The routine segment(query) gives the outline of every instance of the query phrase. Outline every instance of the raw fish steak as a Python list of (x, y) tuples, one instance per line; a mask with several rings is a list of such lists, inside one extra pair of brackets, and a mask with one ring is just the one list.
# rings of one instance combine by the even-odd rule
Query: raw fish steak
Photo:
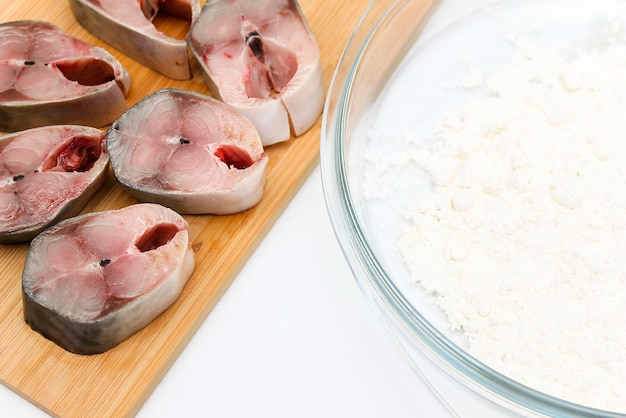
[(104, 145), (104, 132), (96, 128), (70, 125), (35, 128), (0, 137), (0, 242), (7, 243), (29, 241), (44, 229), (61, 220), (78, 214), (101, 185), (106, 177), (109, 158)]
[(181, 216), (168, 208), (154, 204), (136, 204), (117, 210), (87, 214), (65, 220), (40, 234), (31, 243), (27, 256), (22, 279), (23, 303), (25, 320), (33, 329), (68, 351), (80, 354), (94, 354), (103, 352), (115, 346), (146, 326), (176, 301), (194, 269), (195, 262), (189, 239), (189, 226)]
[(229, 214), (243, 211), (256, 205), (262, 197), (265, 183), (265, 171), (268, 160), (257, 132), (251, 122), (229, 106), (204, 95), (176, 89), (163, 89), (148, 95), (132, 107), (111, 125), (106, 135), (106, 144), (115, 176), (139, 201), (159, 203), (182, 213), (193, 214)]
[(301, 135), (315, 123), (322, 111), (324, 100), (324, 90), (319, 48), (313, 35), (296, 1), (292, 0), (208, 0), (189, 32), (188, 41), (192, 52), (201, 64), (204, 79), (212, 94), (234, 107), (254, 123), (265, 146), (290, 139), (290, 125), (295, 135)]
[(127, 108), (125, 97), (130, 87), (130, 75), (115, 58), (105, 50), (88, 44), (64, 32), (54, 25), (40, 21), (18, 21), (0, 24), (0, 131), (10, 132), (48, 125), (71, 124), (99, 127), (107, 125), (121, 115)]
[(176, 39), (168, 36), (157, 29), (152, 22), (159, 11), (193, 22), (200, 12), (199, 0), (69, 0), (71, 9), (77, 21), (91, 33), (109, 44), (141, 64), (173, 79), (186, 80), (191, 78), (189, 56), (185, 39)]

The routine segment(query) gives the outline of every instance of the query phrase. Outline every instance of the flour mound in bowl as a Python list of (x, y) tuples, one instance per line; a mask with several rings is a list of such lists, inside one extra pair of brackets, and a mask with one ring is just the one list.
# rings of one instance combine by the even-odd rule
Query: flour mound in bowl
[(626, 412), (626, 323), (623, 319), (626, 308), (626, 132), (626, 44), (613, 39), (596, 48), (568, 48), (517, 39), (512, 59), (490, 74), (477, 78), (475, 71), (467, 88), (485, 88), (486, 94), (471, 99), (442, 118), (426, 138), (410, 138), (413, 149), (406, 158), (426, 172), (433, 184), (433, 191), (404, 212), (410, 226), (405, 229), (397, 246), (414, 280), (435, 297), (453, 329), (461, 331), (467, 339), (469, 354), (517, 381), (559, 398), (601, 409)]

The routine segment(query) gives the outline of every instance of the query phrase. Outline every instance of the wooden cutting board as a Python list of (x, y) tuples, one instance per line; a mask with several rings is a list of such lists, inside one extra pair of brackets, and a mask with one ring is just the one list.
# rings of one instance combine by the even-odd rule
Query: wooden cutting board
[[(0, 245), (0, 382), (50, 414), (63, 417), (109, 417), (132, 416), (136, 413), (221, 296), (317, 163), (319, 158), (320, 118), (316, 125), (302, 136), (266, 148), (269, 160), (265, 193), (261, 202), (254, 208), (244, 213), (228, 216), (186, 216), (191, 228), (191, 237), (197, 260), (195, 271), (177, 302), (150, 325), (118, 346), (101, 355), (85, 356), (68, 353), (29, 328), (24, 322), (21, 298), (21, 275), (28, 245)], [(130, 107), (145, 95), (162, 88), (179, 88), (209, 94), (201, 78), (196, 63), (194, 79), (184, 82), (171, 80), (140, 65), (89, 34), (75, 21), (66, 0), (0, 0), (0, 22), (25, 19), (36, 19), (51, 22), (67, 32), (94, 45), (102, 46), (118, 58), (131, 74), (132, 86), (127, 100)], [(320, 45), (326, 90), (345, 44), (368, 3), (364, 0), (335, 1), (301, 0), (300, 5)], [(83, 212), (90, 212), (123, 207), (136, 202), (110, 177)], [(169, 35), (183, 39), (189, 23), (172, 18), (158, 17), (157, 27)]]

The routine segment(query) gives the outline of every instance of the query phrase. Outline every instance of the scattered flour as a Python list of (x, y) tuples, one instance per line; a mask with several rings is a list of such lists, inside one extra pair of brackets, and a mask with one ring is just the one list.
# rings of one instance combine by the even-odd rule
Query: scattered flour
[(403, 213), (411, 225), (399, 240), (399, 249), (416, 282), (436, 296), (453, 329), (462, 331), (468, 340), (469, 353), (497, 370), (531, 387), (570, 401), (607, 410), (626, 412), (626, 45), (620, 41), (608, 42), (600, 47), (575, 50), (518, 40), (512, 60), (490, 74), (471, 73), (458, 85), (467, 88), (487, 88), (488, 96), (472, 99), (441, 120), (429, 136), (411, 142), (419, 148), (404, 158), (417, 164), (430, 176), (435, 190)]

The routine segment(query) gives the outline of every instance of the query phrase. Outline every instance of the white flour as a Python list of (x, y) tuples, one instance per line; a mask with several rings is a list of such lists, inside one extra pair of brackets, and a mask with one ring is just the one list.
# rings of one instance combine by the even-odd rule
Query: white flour
[(399, 249), (416, 281), (435, 296), (453, 328), (467, 336), (470, 354), (516, 380), (557, 397), (598, 408), (626, 412), (626, 46), (616, 40), (593, 50), (563, 51), (547, 45), (517, 43), (515, 58), (492, 74), (482, 75), (470, 70), (470, 77), (460, 83), (468, 88), (486, 87), (491, 95), (474, 99), (441, 120), (429, 137), (415, 140), (412, 146), (418, 148), (409, 158), (429, 174), (435, 186), (433, 193), (405, 212), (411, 224), (399, 242)]

